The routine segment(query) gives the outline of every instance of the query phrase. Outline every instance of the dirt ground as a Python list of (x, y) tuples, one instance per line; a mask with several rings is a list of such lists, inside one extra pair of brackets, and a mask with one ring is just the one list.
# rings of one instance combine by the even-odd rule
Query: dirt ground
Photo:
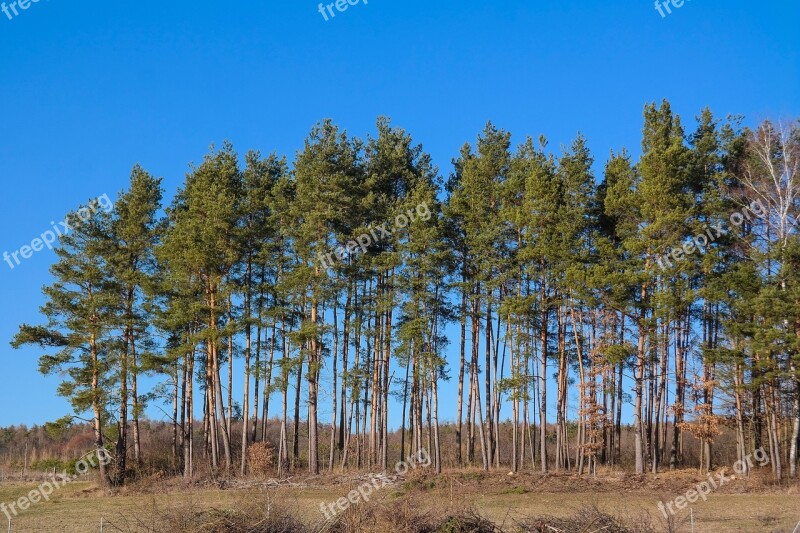
[[(368, 501), (356, 505), (383, 507), (405, 505), (417, 512), (468, 508), (496, 523), (502, 531), (512, 531), (525, 519), (544, 516), (567, 517), (589, 507), (638, 523), (649, 523), (659, 531), (668, 531), (669, 527), (657, 504), (674, 500), (708, 478), (693, 470), (642, 476), (607, 471), (595, 478), (563, 474), (486, 474), (480, 471), (453, 471), (437, 476), (415, 471), (389, 485), (374, 490)], [(102, 531), (163, 531), (159, 518), (166, 513), (211, 510), (222, 512), (256, 502), (260, 505), (282, 507), (309, 525), (323, 526), (322, 504), (332, 504), (369, 480), (370, 476), (363, 474), (294, 477), (281, 482), (271, 480), (185, 483), (181, 480), (143, 480), (113, 495), (105, 493), (89, 482), (76, 482), (56, 491), (47, 502), (38, 503), (12, 519), (12, 531), (57, 531), (86, 533)], [(769, 532), (792, 533), (800, 521), (800, 486), (775, 485), (756, 475), (749, 479), (731, 479), (702, 499), (677, 512), (673, 521), (673, 531), (690, 531), (693, 516), (695, 532)], [(36, 487), (32, 484), (0, 484), (0, 504), (13, 502)], [(0, 512), (1, 531), (5, 531), (7, 518)]]

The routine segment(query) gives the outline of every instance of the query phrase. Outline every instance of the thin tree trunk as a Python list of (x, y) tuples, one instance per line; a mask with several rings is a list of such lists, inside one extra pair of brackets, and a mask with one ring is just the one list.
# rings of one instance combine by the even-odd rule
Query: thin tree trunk
[(101, 483), (103, 487), (108, 487), (110, 482), (106, 467), (106, 463), (99, 455), (101, 449), (105, 453), (102, 429), (102, 410), (100, 402), (101, 396), (99, 386), (100, 366), (96, 336), (92, 332), (90, 340), (90, 349), (92, 361), (92, 406), (94, 417), (93, 421), (95, 441), (95, 449), (98, 456), (98, 460)]
[(334, 299), (333, 311), (334, 333), (334, 348), (332, 354), (332, 400), (331, 423), (329, 463), (328, 469), (332, 473), (335, 465), (336, 445), (336, 438), (337, 430), (336, 425), (338, 393), (338, 386), (337, 361), (339, 349), (338, 316), (337, 309), (338, 305), (338, 297)]
[[(548, 469), (547, 450), (546, 442), (547, 434), (547, 367), (548, 345), (548, 300), (546, 292), (546, 280), (543, 275), (541, 282), (540, 306), (541, 310), (540, 337), (541, 344), (540, 351), (541, 362), (539, 375), (540, 391), (540, 460), (542, 473), (547, 473)], [(541, 268), (545, 268), (544, 261)]]
[(316, 329), (318, 318), (318, 302), (314, 296), (311, 306), (311, 323), (315, 330), (310, 342), (309, 359), (308, 386), (308, 432), (309, 472), (315, 475), (319, 474), (318, 433), (318, 415), (317, 417), (318, 397), (319, 351), (319, 347)]
[(184, 478), (193, 478), (194, 472), (193, 454), (194, 434), (193, 398), (194, 364), (195, 352), (193, 348), (191, 353), (187, 355), (187, 372), (188, 378), (186, 381), (186, 402), (187, 422), (185, 427), (184, 464)]
[(457, 409), (456, 438), (456, 463), (458, 467), (463, 467), (462, 442), (462, 429), (463, 401), (465, 370), (466, 342), (467, 307), (466, 270), (465, 265), (462, 271), (461, 309), (460, 330), (460, 359), (458, 383)]
[(120, 358), (120, 399), (118, 429), (119, 433), (115, 449), (116, 459), (116, 471), (114, 477), (114, 485), (119, 486), (124, 483), (126, 472), (127, 438), (128, 408), (128, 355), (130, 347), (131, 334), (130, 327), (126, 326), (124, 336), (124, 344)]
[[(248, 430), (249, 428), (249, 420), (251, 368), (252, 328), (251, 296), (252, 292), (252, 262), (250, 259), (247, 265), (245, 299), (244, 303), (245, 329), (245, 362), (242, 422), (241, 451), (242, 456), (241, 460), (240, 475), (244, 476), (247, 472), (247, 456), (249, 440)], [(231, 356), (231, 369), (233, 366), (233, 359)]]

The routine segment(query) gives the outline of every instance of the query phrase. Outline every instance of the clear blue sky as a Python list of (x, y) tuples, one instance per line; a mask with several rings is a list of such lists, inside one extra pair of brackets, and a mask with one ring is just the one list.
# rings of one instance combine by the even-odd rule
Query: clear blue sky
[[(368, 6), (360, 2), (326, 23), (312, 0), (209, 2), (205, 0), (113, 2), (40, 0), (10, 20), (0, 11), (0, 169), (3, 227), (1, 252), (18, 250), (80, 203), (107, 192), (113, 199), (125, 185), (134, 162), (162, 177), (170, 196), (182, 181), (189, 162), (200, 160), (210, 144), (230, 139), (241, 153), (252, 148), (294, 155), (313, 123), (327, 116), (360, 137), (372, 131), (376, 115), (389, 115), (427, 148), (445, 175), (461, 144), (472, 140), (488, 119), (513, 132), (516, 143), (528, 135), (546, 134), (555, 148), (570, 141), (579, 129), (586, 135), (601, 167), (610, 150), (625, 146), (638, 154), (643, 104), (666, 97), (687, 121), (708, 105), (717, 115), (744, 114), (750, 124), (765, 118), (800, 117), (800, 8), (795, 1), (692, 0), (662, 19), (651, 1), (477, 0), (370, 0)], [(8, 344), (20, 322), (39, 322), (40, 288), (50, 280), (47, 270), (55, 255), (44, 250), (14, 269), (0, 262), (0, 425), (42, 423), (70, 412), (68, 404), (54, 395), (58, 379), (37, 373), (37, 349), (12, 350)], [(444, 390), (442, 419), (453, 419), (452, 385)]]

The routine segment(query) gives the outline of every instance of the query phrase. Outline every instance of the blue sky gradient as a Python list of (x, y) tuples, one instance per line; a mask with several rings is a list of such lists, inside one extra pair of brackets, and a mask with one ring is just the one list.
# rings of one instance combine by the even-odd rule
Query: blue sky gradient
[[(314, 122), (328, 116), (356, 136), (372, 133), (377, 115), (389, 115), (429, 151), (445, 176), (462, 143), (473, 140), (488, 119), (513, 133), (514, 144), (544, 133), (556, 152), (580, 131), (587, 137), (600, 172), (610, 150), (625, 147), (638, 155), (644, 103), (668, 98), (690, 129), (701, 108), (708, 105), (717, 116), (744, 114), (748, 125), (767, 118), (800, 118), (800, 6), (794, 1), (693, 0), (663, 18), (650, 0), (624, 1), (505, 0), (501, 2), (437, 0), (373, 0), (355, 5), (326, 23), (314, 1), (261, 2), (155, 1), (120, 2), (40, 0), (11, 20), (0, 12), (0, 127), (3, 133), (0, 154), (2, 252), (18, 250), (85, 201), (106, 193), (113, 199), (127, 183), (131, 167), (138, 162), (163, 180), (170, 201), (191, 161), (200, 161), (210, 144), (230, 139), (241, 154), (251, 148), (294, 156)], [(50, 281), (48, 269), (56, 254), (43, 250), (13, 269), (0, 262), (0, 425), (42, 423), (71, 412), (68, 403), (54, 394), (59, 379), (38, 374), (37, 349), (12, 350), (8, 343), (21, 322), (40, 323), (41, 287)], [(454, 383), (442, 391), (441, 419), (454, 419)], [(450, 361), (457, 365), (457, 345), (454, 341)], [(148, 412), (154, 418), (165, 418), (155, 407)], [(319, 420), (329, 420), (324, 407)]]

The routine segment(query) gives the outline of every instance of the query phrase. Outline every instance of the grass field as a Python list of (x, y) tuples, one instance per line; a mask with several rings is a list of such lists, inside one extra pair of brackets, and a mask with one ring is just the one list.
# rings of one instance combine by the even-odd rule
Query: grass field
[[(608, 475), (595, 480), (568, 475), (558, 476), (484, 474), (480, 472), (452, 472), (439, 476), (420, 476), (407, 479), (376, 491), (367, 503), (356, 504), (394, 515), (437, 513), (453, 509), (471, 509), (494, 522), (503, 531), (512, 531), (525, 518), (546, 516), (567, 517), (591, 507), (637, 523), (649, 522), (658, 532), (669, 529), (657, 505), (658, 501), (669, 501), (683, 494), (702, 478), (690, 472), (643, 477)], [(177, 531), (174, 525), (186, 516), (206, 511), (222, 513), (255, 505), (285, 509), (308, 525), (323, 525), (320, 504), (336, 501), (364, 481), (357, 476), (327, 476), (316, 478), (292, 479), (290, 485), (273, 487), (257, 482), (226, 488), (184, 484), (178, 481), (141, 483), (114, 495), (106, 495), (92, 483), (75, 482), (56, 492), (50, 500), (33, 506), (12, 521), (12, 531), (57, 531), (81, 533), (99, 531), (102, 519), (105, 531)], [(792, 532), (800, 519), (800, 492), (796, 487), (776, 487), (751, 481), (737, 480), (692, 505), (696, 532)], [(28, 493), (36, 485), (4, 484), (0, 486), (0, 502), (11, 502)], [(673, 531), (691, 531), (688, 509), (676, 516)], [(165, 526), (165, 517), (169, 517), (170, 527)]]

